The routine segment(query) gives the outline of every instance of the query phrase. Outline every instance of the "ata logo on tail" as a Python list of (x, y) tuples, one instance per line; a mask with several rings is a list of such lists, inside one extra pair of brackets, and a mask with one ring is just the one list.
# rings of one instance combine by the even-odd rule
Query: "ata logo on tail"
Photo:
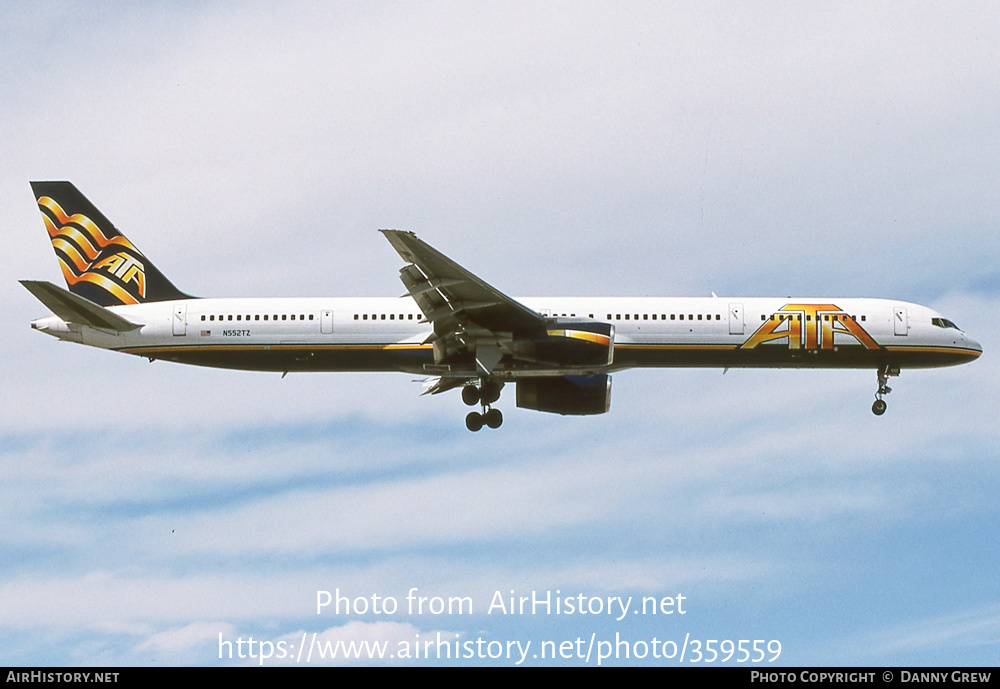
[(41, 196), (37, 200), (47, 230), (64, 276), (71, 289), (84, 282), (96, 285), (112, 295), (118, 304), (138, 304), (145, 300), (146, 293), (145, 270), (141, 254), (131, 242), (122, 235), (109, 236), (89, 217), (81, 213), (67, 214), (55, 200), (48, 196)]
[(773, 315), (742, 345), (740, 349), (752, 349), (763, 343), (787, 340), (789, 349), (824, 350), (833, 350), (837, 344), (846, 344), (842, 338), (846, 337), (851, 338), (868, 349), (880, 349), (880, 345), (860, 326), (856, 319), (835, 305), (831, 304), (787, 304), (777, 313)]

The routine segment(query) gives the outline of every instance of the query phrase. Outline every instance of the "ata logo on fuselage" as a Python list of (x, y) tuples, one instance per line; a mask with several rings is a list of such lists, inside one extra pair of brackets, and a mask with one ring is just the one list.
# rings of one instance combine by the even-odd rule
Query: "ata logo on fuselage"
[[(741, 349), (752, 349), (764, 343), (787, 340), (788, 349), (823, 350), (833, 350), (836, 345), (858, 343), (869, 349), (880, 349), (879, 345), (859, 324), (856, 319), (833, 304), (787, 304), (766, 320), (748, 340), (741, 345)], [(851, 338), (846, 343), (843, 338)]]

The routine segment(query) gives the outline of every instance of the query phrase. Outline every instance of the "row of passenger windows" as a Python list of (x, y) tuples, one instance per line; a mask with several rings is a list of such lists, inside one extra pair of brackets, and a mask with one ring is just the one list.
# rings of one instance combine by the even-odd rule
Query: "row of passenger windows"
[(354, 320), (399, 320), (422, 321), (423, 317), (422, 314), (398, 314), (398, 319), (396, 314), (386, 314), (354, 314)]
[[(623, 314), (614, 314), (613, 318), (610, 312), (607, 316), (607, 320), (659, 320), (668, 320), (667, 314)], [(670, 314), (669, 321), (679, 320), (684, 321), (685, 319), (691, 321), (696, 320), (700, 321), (704, 320), (709, 321), (714, 320), (719, 321), (722, 317), (718, 314), (696, 314)]]
[[(608, 313), (607, 320), (654, 320), (668, 320), (667, 314), (613, 314)], [(681, 320), (696, 321), (721, 321), (721, 314), (669, 314), (669, 321)], [(776, 321), (785, 320), (802, 321), (802, 314), (774, 314), (769, 317), (765, 314), (761, 314), (760, 321), (772, 320)], [(856, 322), (860, 319), (856, 316), (844, 314), (823, 314), (823, 320), (829, 322), (831, 319), (845, 321), (849, 319)], [(812, 315), (806, 314), (805, 321), (812, 321)], [(866, 315), (861, 315), (860, 320), (866, 322)]]
[[(765, 315), (761, 315), (761, 321), (770, 320), (774, 321), (789, 320), (802, 321), (802, 314), (774, 314), (769, 318)], [(857, 323), (859, 319), (856, 315), (838, 314), (823, 314), (823, 320), (827, 322), (832, 320), (845, 322), (849, 319)], [(807, 314), (804, 319), (808, 322), (812, 321), (812, 314)], [(862, 315), (860, 318), (861, 321), (866, 321), (866, 316)]]
[[(307, 321), (315, 321), (315, 314), (263, 314), (246, 315), (240, 314), (230, 314), (226, 315), (201, 315), (201, 321), (280, 321)], [(422, 314), (411, 314), (362, 314), (354, 314), (354, 320), (410, 320), (423, 321)]]
[(248, 314), (244, 317), (242, 314), (230, 315), (201, 315), (201, 321), (234, 321), (258, 321), (279, 320), (284, 321), (289, 320), (294, 321), (298, 320), (303, 321), (307, 320), (312, 321), (315, 319), (313, 314), (306, 315), (302, 314), (276, 314), (272, 315), (268, 314), (256, 314), (252, 315)]
[[(201, 315), (201, 321), (267, 321), (272, 320), (311, 321), (315, 318), (313, 314), (274, 314), (230, 315)], [(423, 314), (366, 314), (353, 314), (353, 320), (396, 320), (423, 321)], [(607, 313), (607, 320), (637, 320), (668, 320), (667, 314), (613, 314)], [(721, 321), (721, 314), (669, 314), (669, 321), (693, 321)], [(760, 321), (771, 320), (802, 320), (802, 314), (773, 314), (769, 317), (762, 313)], [(855, 322), (859, 321), (858, 316), (842, 314), (823, 314), (823, 320), (828, 322), (832, 319), (844, 321), (850, 319)], [(952, 323), (943, 319), (933, 319), (939, 327), (957, 327)], [(812, 315), (805, 315), (805, 321), (812, 321)], [(866, 315), (861, 315), (860, 320), (866, 322)], [(593, 318), (593, 314), (588, 315)]]

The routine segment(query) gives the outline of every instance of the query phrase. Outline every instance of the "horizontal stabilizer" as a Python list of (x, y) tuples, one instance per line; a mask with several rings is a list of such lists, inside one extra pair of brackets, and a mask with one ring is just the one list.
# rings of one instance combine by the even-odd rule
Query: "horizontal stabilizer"
[(133, 323), (108, 309), (46, 281), (38, 281), (20, 280), (21, 284), (57, 316), (67, 323), (70, 323), (119, 332), (125, 332), (141, 328), (140, 324)]

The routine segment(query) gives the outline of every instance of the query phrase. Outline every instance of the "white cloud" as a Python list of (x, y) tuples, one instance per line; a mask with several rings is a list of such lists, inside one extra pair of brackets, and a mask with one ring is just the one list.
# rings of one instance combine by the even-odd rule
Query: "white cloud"
[(148, 651), (156, 653), (158, 657), (183, 656), (194, 651), (200, 651), (216, 642), (220, 635), (228, 639), (236, 637), (235, 629), (231, 624), (215, 622), (196, 621), (181, 627), (169, 629), (152, 635), (136, 645), (135, 650), (140, 653)]

